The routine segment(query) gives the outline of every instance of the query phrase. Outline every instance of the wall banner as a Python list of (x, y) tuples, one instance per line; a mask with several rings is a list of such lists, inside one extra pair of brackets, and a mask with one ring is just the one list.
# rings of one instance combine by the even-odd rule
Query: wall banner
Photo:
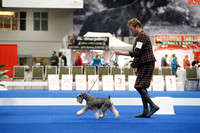
[(155, 44), (161, 43), (162, 44), (170, 44), (175, 45), (190, 44), (199, 44), (200, 42), (200, 34), (190, 35), (180, 35), (176, 34), (178, 35), (172, 34), (171, 35), (169, 34), (167, 35), (155, 35)]
[(70, 49), (74, 49), (89, 50), (108, 50), (109, 46), (109, 38), (107, 37), (82, 37), (78, 36), (80, 37), (75, 37), (72, 39), (70, 39), (70, 43), (68, 43), (68, 48)]

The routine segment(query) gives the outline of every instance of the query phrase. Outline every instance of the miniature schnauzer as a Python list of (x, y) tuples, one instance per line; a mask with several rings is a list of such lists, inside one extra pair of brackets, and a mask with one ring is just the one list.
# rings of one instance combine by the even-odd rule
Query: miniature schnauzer
[[(84, 98), (86, 101), (86, 106), (84, 108), (77, 112), (78, 117), (79, 116), (83, 114), (89, 110), (92, 110), (93, 111), (96, 118), (96, 119), (103, 118), (107, 113), (107, 109), (109, 109), (115, 116), (117, 120), (119, 116), (119, 113), (115, 108), (113, 105), (113, 104), (110, 99), (110, 95), (108, 98), (98, 98), (91, 96), (87, 93), (80, 93), (77, 97), (77, 103), (78, 101), (81, 105), (83, 101)], [(99, 113), (98, 109), (99, 109), (101, 109), (102, 114), (100, 116)]]

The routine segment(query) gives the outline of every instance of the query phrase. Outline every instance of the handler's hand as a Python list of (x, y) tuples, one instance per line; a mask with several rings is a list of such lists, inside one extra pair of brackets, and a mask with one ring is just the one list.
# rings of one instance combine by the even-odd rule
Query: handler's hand
[(137, 72), (137, 68), (135, 68), (134, 70), (136, 77), (138, 73)]
[(117, 50), (113, 51), (118, 55), (122, 54), (121, 53), (121, 51)]

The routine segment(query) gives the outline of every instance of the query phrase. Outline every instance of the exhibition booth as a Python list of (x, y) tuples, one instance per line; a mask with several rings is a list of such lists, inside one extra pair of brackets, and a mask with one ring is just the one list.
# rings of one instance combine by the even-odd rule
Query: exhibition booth
[[(37, 86), (42, 86), (43, 89), (55, 90), (89, 90), (96, 80), (96, 85), (94, 86), (94, 90), (125, 90), (131, 91), (135, 90), (133, 86), (136, 78), (133, 71), (127, 76), (124, 71), (125, 68), (131, 69), (129, 63), (133, 59), (128, 56), (118, 56), (114, 54), (113, 50), (119, 50), (128, 51), (132, 49), (133, 45), (128, 44), (118, 39), (109, 33), (101, 33), (88, 32), (84, 36), (80, 37), (75, 37), (71, 38), (70, 42), (66, 48), (59, 50), (64, 52), (68, 59), (68, 71), (67, 76), (60, 78), (60, 71), (55, 71), (55, 74), (52, 79), (45, 75), (45, 81), (41, 81), (44, 83), (39, 83), (32, 81), (30, 82), (27, 80), (22, 83), (13, 81), (3, 83), (9, 87), (26, 86), (21, 89), (33, 89)], [(155, 35), (155, 41), (153, 47), (153, 51), (156, 58), (156, 68), (158, 68), (158, 75), (154, 75), (152, 83), (149, 90), (157, 91), (178, 90), (182, 91), (185, 90), (185, 83), (187, 79), (186, 71), (183, 68), (183, 59), (185, 55), (188, 55), (190, 61), (192, 61), (195, 55), (199, 60), (199, 56), (200, 50), (199, 45), (200, 35)], [(120, 69), (120, 74), (112, 74), (108, 70), (108, 75), (103, 75), (101, 80), (99, 79), (98, 74), (89, 75), (85, 75), (83, 66), (80, 74), (74, 75), (72, 68), (76, 59), (75, 53), (79, 51), (85, 67), (91, 67), (93, 57), (97, 54), (102, 59), (103, 67), (107, 67), (110, 71), (114, 67)], [(177, 59), (180, 66), (177, 71), (178, 78), (171, 74), (165, 75), (162, 74), (162, 69), (160, 66), (161, 58), (167, 54), (168, 56), (167, 62), (170, 64), (171, 56), (172, 54), (176, 54)], [(196, 74), (197, 72), (196, 78), (200, 80), (200, 73), (198, 68)], [(198, 83), (197, 83), (195, 88), (191, 90), (199, 90)], [(50, 84), (58, 85), (52, 89)], [(13, 54), (16, 52), (12, 52)]]

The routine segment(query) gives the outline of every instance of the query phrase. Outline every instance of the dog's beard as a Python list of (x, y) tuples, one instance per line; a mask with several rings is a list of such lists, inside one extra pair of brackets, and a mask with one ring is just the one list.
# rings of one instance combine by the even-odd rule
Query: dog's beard
[(77, 102), (81, 104), (82, 104), (83, 100), (82, 98), (78, 96), (77, 98)]

